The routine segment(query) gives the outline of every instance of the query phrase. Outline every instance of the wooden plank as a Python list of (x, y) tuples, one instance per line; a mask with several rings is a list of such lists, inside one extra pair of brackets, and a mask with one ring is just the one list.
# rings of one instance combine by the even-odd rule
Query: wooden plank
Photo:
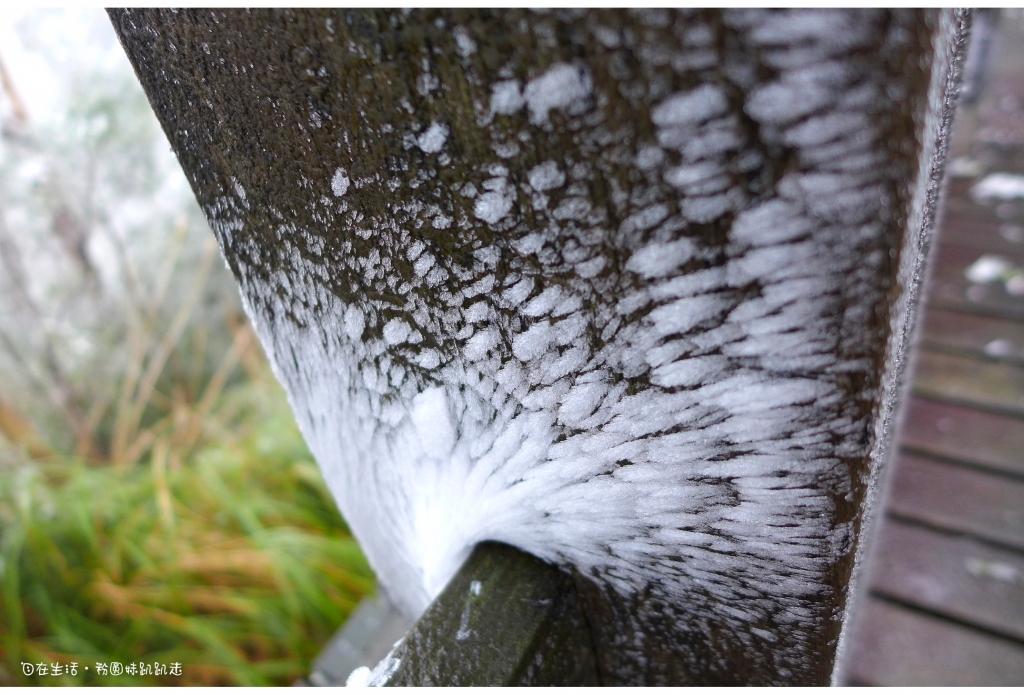
[(964, 218), (950, 214), (943, 217), (938, 235), (938, 245), (954, 245), (977, 250), (983, 253), (1004, 254), (1021, 254), (1024, 250), (1024, 227), (1000, 221), (982, 220)]
[(1007, 295), (1000, 284), (971, 284), (962, 279), (935, 278), (924, 300), (930, 309), (937, 309), (962, 312), (969, 312), (1001, 318), (1005, 318), (1019, 321), (1024, 320), (1024, 302), (1019, 298)]
[[(933, 260), (936, 264), (936, 269), (947, 269), (959, 272), (963, 277), (963, 271), (983, 255), (996, 252), (981, 248), (942, 241), (937, 246)], [(1014, 245), (997, 254), (1018, 265), (1024, 265), (1024, 245)]]
[(1009, 414), (1024, 415), (1024, 368), (1007, 364), (982, 361), (972, 358), (926, 350), (920, 350), (916, 360), (913, 387), (914, 394), (929, 398), (1005, 412)]
[(953, 179), (948, 186), (945, 207), (946, 214), (954, 215), (959, 218), (968, 220), (995, 223), (1001, 223), (1005, 221), (997, 217), (992, 207), (980, 204), (972, 200), (969, 195), (970, 186), (975, 183), (976, 179)]
[[(993, 315), (1018, 320), (1024, 320), (1024, 297), (1008, 294), (1002, 282), (970, 283), (964, 275), (965, 270), (983, 255), (983, 251), (953, 244), (940, 244), (932, 258), (933, 269), (926, 291), (925, 299), (930, 308)], [(998, 254), (1019, 266), (1024, 266), (1024, 246), (1022, 252), (1013, 254), (1006, 253)]]
[(913, 396), (907, 403), (907, 412), (903, 419), (900, 442), (903, 447), (923, 453), (960, 460), (1010, 473), (1024, 475), (1024, 421), (1012, 417), (985, 412)]
[(599, 685), (596, 659), (587, 621), (580, 609), (573, 579), (563, 571), (511, 546), (489, 542), (481, 543), (392, 654), (383, 661), (373, 683), (394, 686), (486, 686)]
[(969, 533), (984, 539), (1008, 545), (1024, 550), (1024, 481), (1015, 481), (999, 475), (974, 470), (903, 453), (895, 462), (887, 512), (949, 530)]
[[(999, 223), (1007, 222), (1017, 224), (1024, 222), (1024, 218), (1021, 214), (1020, 203), (1010, 202), (1010, 206), (1003, 206), (1008, 201), (994, 200), (980, 202), (972, 199), (969, 192), (971, 187), (976, 183), (978, 179), (952, 179), (947, 189), (945, 205), (946, 214), (954, 215), (959, 218), (977, 221)], [(1008, 171), (1001, 167), (992, 171)], [(994, 132), (988, 128), (987, 133)]]
[(997, 549), (970, 538), (950, 535), (911, 525), (889, 518), (883, 524), (875, 546), (869, 587), (879, 594), (1019, 640), (1024, 640), (1024, 554)]
[(867, 599), (852, 630), (843, 681), (850, 683), (881, 686), (1024, 686), (1024, 646), (902, 608), (877, 599)]
[(932, 309), (925, 312), (918, 343), (927, 347), (938, 347), (973, 353), (979, 357), (1024, 363), (1024, 322), (996, 318), (966, 313)]

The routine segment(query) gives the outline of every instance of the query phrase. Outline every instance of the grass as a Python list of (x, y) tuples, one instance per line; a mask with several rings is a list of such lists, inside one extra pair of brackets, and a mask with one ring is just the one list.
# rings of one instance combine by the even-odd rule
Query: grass
[[(341, 519), (244, 318), (231, 274), (217, 262), (217, 248), (195, 202), (165, 198), (167, 180), (153, 152), (166, 147), (157, 122), (128, 65), (118, 79), (85, 64), (58, 132), (30, 121), (7, 73), (0, 87), (15, 112), (0, 119), (0, 183), (6, 206), (0, 219), (0, 685), (285, 685), (309, 673), (310, 661), (374, 582), (366, 561)], [(95, 664), (181, 664), (181, 675), (101, 675)], [(77, 664), (76, 675), (24, 675), (22, 664)], [(88, 240), (100, 241), (104, 263), (98, 266)], [(22, 172), (39, 170), (29, 184)]]
[[(197, 434), (195, 418), (180, 412), (157, 431), (147, 457), (130, 464), (55, 454), (32, 458), (23, 444), (23, 464), (0, 468), (0, 685), (286, 685), (308, 673), (311, 660), (363, 595), (373, 590), (373, 577), (358, 547), (347, 530), (295, 426), (282, 391), (264, 367), (250, 370), (251, 377), (191, 406), (202, 410), (201, 432)], [(181, 663), (182, 676), (97, 675), (96, 663)], [(77, 675), (24, 676), (21, 663), (78, 664)]]

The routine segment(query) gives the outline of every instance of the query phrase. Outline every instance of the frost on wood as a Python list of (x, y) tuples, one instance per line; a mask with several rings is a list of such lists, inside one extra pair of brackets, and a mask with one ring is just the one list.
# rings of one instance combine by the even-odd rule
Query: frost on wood
[(950, 107), (952, 55), (933, 50), (936, 33), (964, 34), (961, 14), (905, 11), (657, 11), (636, 12), (120, 12), (113, 19), (233, 269), (254, 322), (331, 489), (388, 593), (411, 615), (419, 615), (481, 540), (503, 541), (572, 571), (580, 580), (606, 683), (823, 683), (829, 678), (865, 501), (898, 379), (882, 366), (898, 362), (909, 322), (906, 298), (919, 277), (921, 239), (926, 238)]

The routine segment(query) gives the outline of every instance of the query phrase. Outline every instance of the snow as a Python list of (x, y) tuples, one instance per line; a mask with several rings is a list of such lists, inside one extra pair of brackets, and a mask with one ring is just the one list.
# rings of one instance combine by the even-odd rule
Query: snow
[(447, 408), (447, 402), (443, 388), (435, 387), (421, 392), (412, 400), (410, 417), (419, 437), (422, 449), (427, 455), (442, 461), (450, 452), (456, 441), (456, 432)]
[(496, 83), (492, 86), (491, 103), (491, 111), (497, 114), (509, 115), (515, 113), (525, 105), (526, 101), (521, 92), (520, 83), (516, 80), (507, 80)]
[(446, 125), (434, 122), (417, 139), (417, 143), (420, 149), (426, 153), (431, 154), (439, 152), (444, 147), (449, 131)]
[(965, 269), (964, 274), (967, 279), (971, 282), (978, 283), (986, 283), (1001, 279), (1013, 266), (1007, 259), (993, 255), (983, 255)]
[(346, 679), (345, 687), (367, 687), (371, 678), (371, 670), (365, 666), (360, 666), (353, 670)]
[(950, 177), (959, 178), (975, 178), (984, 173), (984, 164), (979, 160), (969, 157), (962, 156), (951, 159), (947, 165), (947, 172)]
[(467, 58), (474, 53), (477, 49), (476, 43), (465, 28), (460, 26), (453, 29), (453, 35), (456, 41), (456, 50), (462, 58)]
[(988, 579), (1010, 584), (1015, 584), (1024, 580), (1024, 571), (1010, 564), (998, 561), (986, 560), (968, 556), (964, 561), (964, 568), (973, 576)]
[(785, 81), (774, 82), (755, 90), (745, 104), (744, 109), (750, 116), (762, 122), (773, 125), (787, 125), (805, 116), (810, 115), (834, 101), (835, 97), (826, 80), (820, 81), (796, 78)]
[(706, 162), (689, 166), (675, 167), (668, 170), (665, 175), (665, 180), (675, 187), (684, 189), (691, 186), (696, 183), (699, 183), (720, 175), (724, 173), (724, 169), (720, 166), (714, 163)]
[(566, 180), (565, 175), (559, 168), (556, 162), (549, 160), (536, 166), (529, 171), (528, 176), (528, 180), (532, 188), (537, 191), (545, 191), (563, 186)]
[(552, 212), (552, 216), (556, 219), (561, 220), (583, 220), (591, 209), (591, 205), (588, 199), (581, 196), (566, 197)]
[(528, 83), (523, 93), (530, 115), (530, 122), (535, 125), (544, 124), (548, 122), (550, 112), (556, 109), (573, 111), (579, 109), (592, 92), (592, 84), (588, 71), (583, 65), (556, 63), (541, 75)]
[(637, 167), (645, 171), (651, 170), (657, 168), (664, 160), (664, 153), (662, 149), (658, 147), (645, 147), (638, 152), (635, 159)]
[(467, 358), (476, 361), (482, 360), (488, 351), (495, 347), (500, 342), (500, 335), (496, 329), (492, 327), (488, 327), (474, 333), (466, 343), (465, 354)]
[(1011, 355), (1015, 352), (1013, 343), (1006, 339), (995, 339), (985, 344), (984, 349), (985, 354), (996, 357), (1003, 357)]
[(435, 262), (435, 258), (430, 254), (423, 254), (416, 259), (413, 265), (413, 269), (416, 276), (421, 277), (425, 276), (434, 266)]
[(550, 322), (537, 322), (526, 331), (518, 335), (513, 341), (512, 350), (514, 355), (520, 360), (526, 362), (536, 358), (546, 351), (550, 342), (551, 334)]
[(747, 210), (737, 216), (731, 232), (732, 238), (737, 242), (754, 245), (773, 245), (795, 240), (806, 235), (814, 229), (811, 221), (799, 215), (797, 208), (784, 200), (774, 199)]
[(1024, 243), (1024, 228), (1018, 225), (1004, 224), (998, 230), (1001, 237), (1010, 242), (1016, 244)]
[(632, 255), (626, 265), (626, 269), (637, 273), (646, 278), (664, 277), (672, 273), (692, 258), (697, 249), (693, 241), (685, 237), (672, 242), (651, 244)]
[(792, 127), (787, 130), (784, 142), (789, 145), (807, 148), (831, 142), (843, 136), (847, 136), (869, 129), (868, 115), (860, 113), (839, 112), (811, 118)]
[(504, 189), (484, 193), (477, 198), (474, 205), (474, 213), (476, 217), (490, 224), (495, 224), (505, 217), (511, 211), (513, 199), (510, 192)]
[(727, 100), (724, 92), (716, 85), (706, 84), (687, 92), (673, 95), (651, 110), (651, 119), (655, 125), (662, 127), (671, 126), (693, 126), (724, 113), (727, 107)]
[(345, 169), (339, 167), (336, 170), (331, 180), (331, 187), (332, 191), (336, 197), (341, 197), (348, 191), (350, 184), (350, 180)]
[(440, 357), (436, 350), (428, 349), (417, 354), (414, 360), (417, 365), (425, 369), (435, 369), (440, 363)]
[[(398, 644), (389, 654), (376, 665), (365, 682), (365, 686), (370, 687), (380, 687), (386, 685), (389, 680), (395, 673), (401, 665), (401, 659), (394, 656)], [(359, 680), (353, 685), (360, 686)], [(363, 674), (361, 672), (358, 678), (362, 678)]]
[(530, 278), (525, 278), (502, 294), (502, 299), (506, 302), (508, 306), (517, 307), (525, 301), (530, 294), (534, 286), (534, 280)]
[(412, 331), (409, 325), (403, 319), (395, 318), (387, 322), (383, 329), (383, 335), (386, 342), (390, 345), (394, 345), (405, 342)]
[(345, 333), (351, 341), (359, 340), (362, 336), (365, 325), (365, 318), (363, 314), (357, 307), (351, 306), (346, 311), (344, 317), (344, 325)]

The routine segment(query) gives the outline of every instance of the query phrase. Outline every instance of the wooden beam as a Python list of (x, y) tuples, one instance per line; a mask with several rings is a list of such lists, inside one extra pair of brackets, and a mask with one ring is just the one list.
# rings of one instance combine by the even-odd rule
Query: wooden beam
[[(117, 10), (110, 17), (215, 233), (324, 476), (386, 590), (407, 614), (419, 614), (476, 538), (503, 541), (573, 568), (603, 681), (610, 685), (824, 685), (831, 677), (871, 488), (884, 462), (931, 227), (969, 17), (960, 11), (796, 12), (461, 11)], [(563, 594), (531, 573), (473, 577), (474, 558), (410, 638), (394, 655), (393, 683), (471, 683), (459, 668), (480, 669), (472, 683), (542, 682), (544, 668), (574, 664), (558, 601), (530, 619), (511, 598), (521, 591), (541, 602)], [(465, 654), (486, 647), (504, 655), (504, 667)], [(537, 642), (567, 640), (539, 662)], [(474, 608), (473, 580), (489, 598)], [(465, 608), (470, 636), (458, 641)]]
[(508, 545), (490, 542), (481, 544), (409, 633), (377, 670), (378, 683), (391, 686), (491, 686), (600, 685), (588, 623), (580, 609), (573, 578), (557, 568)]

